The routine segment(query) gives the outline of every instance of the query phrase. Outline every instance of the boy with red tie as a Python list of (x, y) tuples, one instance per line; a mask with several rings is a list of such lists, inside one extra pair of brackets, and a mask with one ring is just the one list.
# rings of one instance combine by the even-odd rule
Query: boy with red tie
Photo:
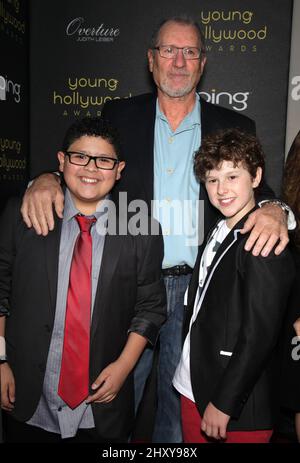
[(119, 158), (118, 140), (112, 128), (98, 118), (86, 118), (73, 124), (66, 133), (62, 150), (58, 152), (59, 167), (65, 182), (65, 206), (62, 220), (57, 217), (57, 228), (46, 237), (38, 236), (23, 224), (19, 211), (19, 201), (11, 201), (2, 217), (0, 227), (0, 306), (7, 300), (10, 317), (0, 317), (0, 336), (6, 339), (6, 353), (1, 365), (1, 404), (6, 413), (6, 442), (126, 442), (133, 426), (133, 369), (147, 343), (155, 344), (159, 329), (165, 318), (165, 289), (160, 275), (164, 244), (160, 235), (124, 233), (126, 221), (109, 195), (125, 166)]

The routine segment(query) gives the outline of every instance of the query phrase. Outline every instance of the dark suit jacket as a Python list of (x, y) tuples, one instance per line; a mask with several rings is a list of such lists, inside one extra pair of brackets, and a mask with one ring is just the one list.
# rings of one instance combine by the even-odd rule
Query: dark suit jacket
[[(153, 198), (154, 163), (153, 159), (154, 145), (154, 132), (156, 109), (156, 93), (140, 95), (129, 99), (114, 100), (106, 103), (102, 112), (102, 117), (108, 120), (119, 132), (122, 145), (122, 155), (127, 163), (121, 179), (116, 186), (115, 192), (126, 191), (128, 195), (128, 200), (143, 199), (149, 204)], [(255, 122), (247, 117), (236, 112), (207, 102), (201, 98), (201, 129), (203, 137), (220, 129), (239, 128), (249, 133), (255, 134)], [(215, 208), (210, 203), (205, 188), (200, 188), (200, 199), (204, 201), (205, 232), (208, 231), (218, 214)], [(258, 198), (263, 199), (273, 197), (274, 193), (263, 181)], [(186, 153), (187, 156), (193, 153)]]
[(284, 325), (279, 353), (279, 361), (281, 365), (281, 369), (279, 381), (280, 403), (281, 407), (300, 413), (300, 357), (299, 359), (300, 351), (299, 339), (296, 343), (295, 337), (296, 333), (293, 324), (300, 316), (300, 250), (294, 244), (290, 246), (296, 268), (296, 275), (291, 292), (289, 296), (288, 304), (288, 308)]
[[(209, 269), (201, 295), (201, 308), (191, 330), (190, 350), (191, 383), (196, 403), (201, 416), (210, 401), (219, 409), (232, 417), (228, 426), (229, 431), (269, 429), (273, 427), (271, 397), (273, 365), (272, 358), (280, 331), (290, 289), (295, 274), (293, 260), (288, 249), (278, 256), (272, 254), (268, 257), (254, 257), (251, 252), (246, 252), (243, 247), (249, 235), (241, 235), (238, 230), (242, 228), (246, 218), (245, 216), (229, 233), (219, 248)], [(199, 267), (202, 254), (205, 247), (204, 242), (199, 252), (188, 292), (188, 300), (183, 331), (183, 340), (187, 335), (192, 314), (198, 285)]]
[[(4, 214), (0, 220), (0, 302), (9, 300), (11, 315), (7, 318), (6, 335), (8, 361), (12, 368), (16, 382), (16, 402), (12, 416), (21, 421), (27, 421), (35, 411), (41, 395), (47, 359), (55, 315), (61, 220), (57, 218), (54, 230), (45, 237), (37, 235), (33, 229), (27, 229), (20, 217), (20, 201), (12, 200), (8, 205)], [(90, 385), (94, 381), (104, 367), (118, 358), (126, 342), (129, 330), (134, 331), (148, 338), (151, 343), (155, 343), (159, 329), (165, 318), (165, 290), (160, 272), (163, 255), (163, 242), (161, 236), (123, 235), (106, 235), (91, 327), (90, 362)], [(133, 375), (130, 374), (116, 398), (109, 404), (92, 404), (95, 423), (100, 435), (105, 439), (125, 439), (133, 425)]]

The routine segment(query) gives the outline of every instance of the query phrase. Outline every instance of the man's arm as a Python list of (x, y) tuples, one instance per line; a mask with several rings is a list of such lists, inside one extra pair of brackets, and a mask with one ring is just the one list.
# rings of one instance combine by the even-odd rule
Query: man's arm
[[(51, 173), (47, 173), (37, 177), (26, 191), (24, 195), (21, 209), (21, 213), (24, 221), (28, 227), (33, 227), (38, 235), (46, 236), (54, 227), (53, 205), (58, 217), (62, 218), (64, 203), (64, 197), (58, 176)], [(286, 214), (280, 207), (271, 204), (267, 204), (250, 215), (243, 228), (243, 233), (251, 232), (246, 244), (245, 249), (248, 251), (252, 250), (253, 255), (258, 255), (267, 256), (279, 240), (279, 242), (275, 249), (275, 254), (280, 254), (289, 242), (287, 224)]]
[(246, 233), (251, 232), (245, 246), (245, 250), (252, 251), (253, 256), (257, 256), (260, 254), (264, 257), (268, 256), (273, 249), (276, 255), (280, 254), (285, 248), (289, 242), (287, 220), (287, 215), (280, 206), (267, 202), (270, 201), (276, 200), (275, 194), (263, 178), (258, 188), (255, 196), (257, 203), (264, 202), (263, 207), (261, 207), (251, 214), (245, 224), (242, 233)]
[(24, 221), (29, 228), (33, 227), (37, 234), (45, 236), (54, 228), (54, 223), (53, 206), (59, 218), (62, 218), (64, 203), (64, 197), (60, 182), (60, 177), (53, 173), (46, 173), (37, 177), (27, 189), (24, 195), (21, 209), (21, 213)]
[(277, 245), (274, 251), (277, 256), (285, 249), (289, 241), (287, 222), (287, 215), (280, 207), (271, 203), (269, 205), (267, 202), (264, 206), (256, 210), (251, 214), (249, 216), (241, 232), (244, 234), (250, 232), (249, 237), (245, 245), (245, 250), (252, 251), (253, 256), (257, 256), (260, 254), (264, 257), (268, 256), (275, 246), (277, 243)]

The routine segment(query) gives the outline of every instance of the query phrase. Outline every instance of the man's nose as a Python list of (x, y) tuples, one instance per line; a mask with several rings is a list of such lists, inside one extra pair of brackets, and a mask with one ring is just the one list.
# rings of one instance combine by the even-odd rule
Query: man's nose
[(183, 50), (182, 49), (178, 49), (176, 57), (174, 59), (174, 65), (177, 67), (184, 67), (186, 64), (186, 60), (183, 54)]

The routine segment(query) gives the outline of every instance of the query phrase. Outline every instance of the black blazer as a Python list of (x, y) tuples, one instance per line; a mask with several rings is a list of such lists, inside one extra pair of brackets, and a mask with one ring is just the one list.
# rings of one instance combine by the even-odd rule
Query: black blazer
[[(7, 320), (6, 329), (7, 357), (16, 379), (16, 402), (12, 416), (21, 421), (28, 421), (35, 411), (41, 395), (47, 359), (55, 316), (61, 221), (57, 218), (54, 230), (45, 237), (37, 235), (33, 229), (27, 229), (20, 215), (20, 203), (16, 200), (11, 200), (0, 220), (0, 303), (8, 300), (11, 313)], [(129, 329), (148, 338), (151, 343), (155, 344), (159, 329), (165, 318), (165, 290), (160, 271), (163, 254), (163, 243), (161, 235), (153, 236), (120, 235), (106, 235), (94, 307), (91, 329), (90, 362), (90, 385), (94, 381), (101, 371), (105, 367), (119, 356), (126, 342)], [(133, 375), (130, 374), (116, 398), (110, 404), (92, 404), (95, 423), (100, 435), (105, 439), (125, 439), (133, 426)]]
[[(245, 252), (244, 246), (248, 236), (238, 233), (246, 220), (245, 216), (229, 233), (219, 248), (209, 269), (201, 295), (201, 307), (197, 317), (192, 326), (190, 342), (190, 364), (192, 389), (201, 417), (210, 401), (219, 409), (232, 417), (228, 426), (228, 431), (269, 429), (273, 428), (272, 406), (271, 402), (273, 366), (272, 357), (279, 335), (290, 289), (295, 273), (293, 260), (288, 249), (278, 256), (272, 254), (267, 257), (254, 257), (251, 252)], [(187, 335), (198, 286), (199, 266), (205, 242), (200, 248), (188, 292), (188, 299), (183, 330), (183, 340)]]
[[(119, 132), (122, 145), (122, 155), (127, 163), (121, 179), (115, 187), (115, 193), (126, 191), (128, 195), (128, 200), (143, 199), (150, 205), (153, 195), (154, 167), (153, 163), (154, 141), (154, 132), (156, 109), (156, 93), (141, 95), (127, 99), (115, 100), (106, 103), (102, 112), (102, 117), (110, 122)], [(220, 129), (235, 128), (254, 134), (256, 130), (254, 121), (236, 112), (207, 102), (201, 98), (201, 129), (203, 137)], [(210, 203), (205, 188), (200, 188), (200, 199), (204, 200), (205, 234), (219, 215), (216, 210)], [(274, 193), (263, 181), (259, 194), (259, 200), (273, 197)]]
[(280, 387), (279, 388), (280, 396), (279, 400), (281, 407), (300, 413), (300, 358), (299, 341), (295, 342), (296, 333), (293, 324), (300, 316), (300, 252), (294, 243), (291, 247), (291, 251), (294, 259), (296, 270), (296, 278), (295, 278), (288, 302), (288, 306), (279, 352), (279, 360), (281, 367), (279, 382)]

